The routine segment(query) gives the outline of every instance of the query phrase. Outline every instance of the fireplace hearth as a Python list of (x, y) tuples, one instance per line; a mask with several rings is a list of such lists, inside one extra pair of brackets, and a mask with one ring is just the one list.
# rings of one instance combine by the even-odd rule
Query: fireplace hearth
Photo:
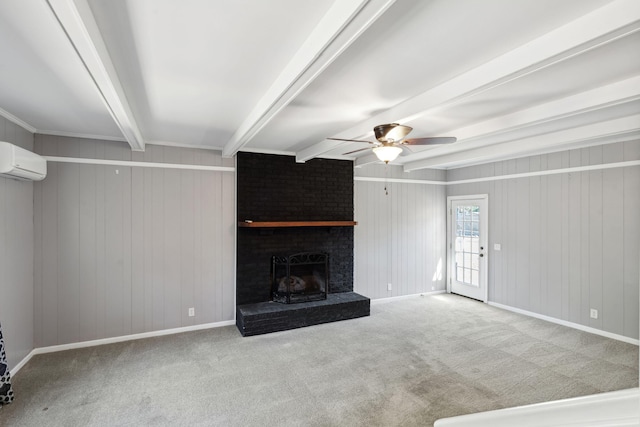
[(273, 256), (271, 266), (271, 278), (272, 300), (276, 302), (287, 304), (323, 300), (327, 298), (327, 291), (329, 280), (329, 254), (320, 252), (306, 252), (285, 256)]

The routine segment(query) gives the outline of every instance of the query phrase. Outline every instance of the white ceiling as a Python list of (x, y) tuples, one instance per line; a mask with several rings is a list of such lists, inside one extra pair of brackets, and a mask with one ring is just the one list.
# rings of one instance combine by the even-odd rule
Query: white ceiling
[(222, 150), (227, 157), (241, 151), (292, 154), (301, 162), (315, 157), (355, 159), (357, 167), (378, 161), (369, 149), (346, 157), (342, 154), (369, 145), (326, 140), (331, 137), (373, 140), (372, 129), (376, 124), (398, 122), (414, 127), (411, 137), (456, 136), (459, 142), (447, 146), (413, 147), (393, 162), (408, 170), (457, 167), (500, 159), (640, 138), (640, 1), (634, 0), (235, 0), (3, 0), (0, 7), (0, 113), (33, 132), (127, 141), (133, 150), (143, 150), (148, 143)]

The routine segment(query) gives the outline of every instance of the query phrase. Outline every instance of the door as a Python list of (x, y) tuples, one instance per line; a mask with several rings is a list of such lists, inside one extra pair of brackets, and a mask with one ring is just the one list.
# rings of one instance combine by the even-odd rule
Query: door
[(448, 248), (448, 271), (449, 282), (448, 291), (482, 301), (487, 303), (487, 267), (488, 203), (488, 195), (458, 197), (448, 197), (448, 233), (449, 237)]

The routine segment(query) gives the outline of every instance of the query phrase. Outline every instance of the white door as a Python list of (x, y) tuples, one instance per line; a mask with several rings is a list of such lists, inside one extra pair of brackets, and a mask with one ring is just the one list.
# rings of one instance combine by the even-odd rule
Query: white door
[(448, 291), (482, 301), (487, 303), (487, 256), (489, 252), (487, 246), (488, 224), (488, 195), (479, 195), (481, 196), (448, 197), (448, 233), (449, 237), (448, 248), (448, 264), (449, 282)]

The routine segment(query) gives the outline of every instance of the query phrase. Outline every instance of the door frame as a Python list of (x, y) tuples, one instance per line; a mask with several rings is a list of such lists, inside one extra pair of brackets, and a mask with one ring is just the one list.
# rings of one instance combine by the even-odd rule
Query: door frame
[(484, 282), (485, 286), (482, 302), (488, 303), (488, 291), (489, 285), (488, 281), (489, 259), (489, 221), (489, 199), (488, 194), (477, 194), (473, 195), (447, 196), (447, 236), (446, 240), (447, 250), (447, 272), (446, 289), (447, 293), (451, 293), (451, 289), (453, 273), (451, 267), (453, 256), (452, 227), (453, 227), (452, 208), (452, 201), (479, 199), (483, 199), (486, 204), (486, 213), (480, 217), (480, 226), (483, 233), (486, 233), (487, 246), (484, 257), (485, 263), (485, 267), (481, 272), (481, 278)]

